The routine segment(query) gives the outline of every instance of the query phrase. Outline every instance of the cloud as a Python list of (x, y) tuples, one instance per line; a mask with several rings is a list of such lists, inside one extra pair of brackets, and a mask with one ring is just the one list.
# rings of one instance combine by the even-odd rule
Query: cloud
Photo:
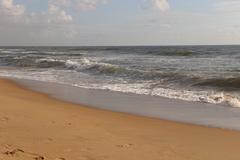
[(77, 9), (75, 10), (81, 11), (85, 11), (89, 10), (96, 9), (97, 6), (102, 4), (106, 4), (109, 0), (50, 0), (49, 3), (59, 6), (61, 6), (63, 8), (68, 8), (66, 7)]
[(40, 44), (41, 45), (57, 45), (62, 43), (65, 44), (72, 42), (76, 42), (80, 36), (81, 25), (72, 15), (74, 11), (76, 15), (77, 14), (81, 14), (81, 12), (95, 9), (100, 5), (106, 4), (109, 0), (46, 0), (41, 3), (47, 3), (48, 7), (47, 9), (39, 11), (30, 11), (26, 9), (28, 3), (17, 4), (18, 0), (0, 0), (0, 44), (5, 45), (9, 44), (22, 45)]
[(0, 15), (11, 16), (19, 16), (24, 14), (25, 10), (24, 6), (22, 5), (18, 5), (13, 3), (13, 0), (0, 0)]
[(69, 15), (63, 10), (59, 7), (53, 4), (49, 4), (48, 9), (47, 18), (48, 16), (48, 23), (67, 23), (72, 21), (73, 19), (71, 15)]
[(65, 11), (67, 10), (65, 9), (74, 9), (78, 11), (84, 11), (96, 9), (97, 6), (101, 4), (104, 4), (108, 2), (108, 0), (49, 0), (48, 5), (48, 22), (51, 23), (65, 23), (73, 21), (73, 17)]
[[(60, 6), (53, 3), (48, 2), (48, 6), (47, 10), (44, 10), (40, 12), (30, 12), (26, 10), (24, 5), (17, 4), (12, 0), (0, 0), (0, 43), (3, 45), (12, 44), (21, 45), (25, 42), (25, 45), (33, 43), (39, 43), (47, 45), (50, 43), (58, 42), (62, 40), (72, 39), (79, 35), (78, 34), (79, 27), (77, 23), (73, 21), (73, 17), (65, 11), (65, 9)], [(24, 41), (22, 40), (24, 36)]]
[(214, 6), (217, 11), (224, 13), (240, 13), (240, 1), (238, 0), (221, 0), (217, 2), (216, 2)]
[(164, 12), (170, 9), (170, 6), (168, 0), (153, 0), (153, 1), (155, 5), (159, 10)]
[(105, 4), (109, 1), (107, 0), (74, 0), (73, 3), (75, 3), (76, 8), (81, 11), (82, 10), (90, 10), (95, 9), (98, 5), (102, 4)]

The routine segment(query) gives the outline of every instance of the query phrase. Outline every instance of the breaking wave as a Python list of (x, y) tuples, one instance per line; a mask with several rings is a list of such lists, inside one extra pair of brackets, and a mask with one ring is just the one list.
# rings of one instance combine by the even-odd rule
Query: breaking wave
[(146, 80), (157, 81), (160, 83), (155, 83), (150, 86), (151, 88), (155, 88), (167, 83), (172, 83), (195, 87), (209, 87), (216, 88), (221, 91), (234, 91), (240, 89), (240, 77), (230, 78), (215, 78), (207, 79), (209, 78), (194, 75), (186, 74), (183, 72), (176, 72), (156, 70), (143, 70), (129, 67), (125, 67), (108, 63), (106, 63), (90, 60), (89, 58), (81, 57), (76, 60), (72, 59), (64, 60), (66, 59), (48, 58), (44, 58), (41, 56), (36, 55), (34, 56), (26, 56), (16, 57), (8, 56), (4, 57), (4, 56), (0, 58), (0, 63), (4, 65), (11, 66), (23, 67), (40, 68), (45, 68), (64, 69), (71, 70), (79, 72), (85, 72), (90, 74), (111, 76), (129, 78), (135, 80)]
[(240, 78), (236, 77), (234, 78), (224, 78), (208, 79), (202, 82), (196, 83), (195, 86), (202, 86), (215, 87), (220, 88), (226, 90), (235, 90), (240, 89)]
[[(49, 71), (53, 78), (59, 79), (59, 74), (63, 72), (70, 75), (61, 75), (63, 82), (68, 82), (71, 84), (86, 82), (85, 86), (96, 85), (92, 88), (106, 89), (123, 92), (127, 92), (139, 94), (146, 94), (156, 96), (160, 96), (177, 99), (210, 103), (227, 103), (234, 107), (240, 107), (240, 99), (239, 95), (240, 87), (239, 56), (239, 52), (240, 48), (196, 47), (89, 47), (64, 47), (60, 48), (52, 47), (44, 47), (36, 48), (29, 47), (25, 48), (0, 48), (0, 65), (24, 70), (24, 75), (29, 71), (29, 77), (33, 78), (32, 74), (37, 73), (34, 76), (38, 78), (41, 76), (44, 78), (48, 76), (43, 76), (38, 72)], [(79, 75), (86, 75), (86, 77), (80, 77)], [(106, 85), (106, 81), (111, 83)], [(77, 78), (72, 80), (75, 75)]]

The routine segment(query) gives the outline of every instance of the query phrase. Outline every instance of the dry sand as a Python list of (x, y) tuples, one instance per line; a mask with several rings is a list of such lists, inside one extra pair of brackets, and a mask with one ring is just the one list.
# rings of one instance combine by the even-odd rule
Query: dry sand
[(240, 160), (240, 132), (205, 127), (160, 120), (101, 110), (86, 107), (63, 102), (53, 99), (43, 94), (33, 92), (25, 89), (7, 80), (0, 80), (0, 160), (83, 160)]

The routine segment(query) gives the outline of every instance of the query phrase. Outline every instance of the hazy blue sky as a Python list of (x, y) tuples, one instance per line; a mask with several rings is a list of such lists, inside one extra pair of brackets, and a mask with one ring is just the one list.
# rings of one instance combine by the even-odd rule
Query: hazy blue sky
[(240, 44), (240, 0), (0, 0), (0, 45), (155, 45), (218, 44)]

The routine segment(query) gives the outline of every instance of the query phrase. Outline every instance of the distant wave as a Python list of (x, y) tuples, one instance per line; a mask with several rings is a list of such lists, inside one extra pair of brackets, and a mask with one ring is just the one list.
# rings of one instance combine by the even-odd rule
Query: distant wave
[(11, 56), (15, 55), (19, 55), (23, 56), (24, 55), (33, 56), (37, 55), (42, 56), (65, 56), (63, 55), (70, 56), (81, 56), (85, 54), (87, 52), (70, 52), (70, 53), (66, 51), (51, 50), (49, 51), (50, 50), (43, 51), (45, 50), (40, 50), (34, 49), (36, 50), (20, 49), (0, 49), (0, 56), (4, 56), (3, 55), (11, 57)]
[(55, 51), (46, 51), (44, 52), (39, 52), (35, 53), (35, 55), (39, 55), (52, 56), (58, 56), (56, 57), (65, 56), (82, 56), (85, 54), (81, 52), (82, 53), (71, 53), (61, 52), (57, 51), (59, 52)]
[(184, 56), (182, 57), (193, 56), (194, 54), (194, 52), (193, 51), (185, 50), (177, 50), (175, 51), (160, 51), (162, 52), (156, 51), (148, 51), (147, 54), (155, 55), (166, 56)]
[(51, 59), (41, 59), (41, 57), (35, 56), (30, 56), (24, 57), (26, 56), (22, 56), (20, 57), (5, 57), (0, 59), (1, 64), (9, 66), (27, 67), (42, 68), (60, 67), (63, 67), (65, 63), (64, 61), (55, 60)]

